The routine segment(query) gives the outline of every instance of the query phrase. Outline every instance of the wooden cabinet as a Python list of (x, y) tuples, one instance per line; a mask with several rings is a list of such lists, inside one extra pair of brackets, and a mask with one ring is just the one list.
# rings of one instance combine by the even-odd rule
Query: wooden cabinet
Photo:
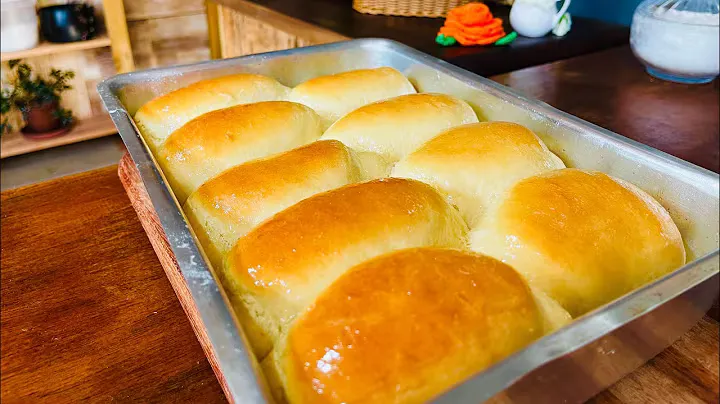
[(126, 10), (128, 29), (134, 57), (137, 69), (144, 69), (181, 64), (192, 63), (209, 59), (208, 39), (204, 0), (124, 0)]
[(288, 16), (243, 0), (225, 1), (218, 3), (207, 0), (207, 14), (210, 50), (212, 58), (226, 58), (320, 44), (341, 41), (350, 39), (342, 35), (293, 18)]

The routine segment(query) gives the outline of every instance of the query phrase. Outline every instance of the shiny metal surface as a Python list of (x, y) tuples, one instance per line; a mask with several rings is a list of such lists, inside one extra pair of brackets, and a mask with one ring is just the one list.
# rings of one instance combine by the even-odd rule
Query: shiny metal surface
[(145, 102), (153, 97), (202, 79), (244, 71), (271, 75), (290, 87), (315, 76), (360, 68), (391, 66), (406, 74), (419, 91), (440, 92), (457, 96), (469, 102), (482, 120), (506, 120), (520, 123), (534, 130), (568, 166), (599, 170), (636, 184), (651, 194), (666, 207), (679, 227), (686, 243), (689, 263), (675, 272), (576, 320), (570, 325), (542, 339), (491, 368), (460, 384), (437, 399), (439, 403), (516, 402), (578, 402), (590, 398), (667, 347), (700, 319), (718, 295), (719, 261), (719, 203), (720, 183), (718, 175), (559, 111), (546, 104), (526, 98), (507, 88), (393, 41), (372, 38), (168, 68), (156, 69), (119, 75), (99, 83), (98, 90), (138, 168), (196, 304), (232, 402), (255, 403), (270, 401), (256, 363), (209, 266), (179, 206), (130, 117)]

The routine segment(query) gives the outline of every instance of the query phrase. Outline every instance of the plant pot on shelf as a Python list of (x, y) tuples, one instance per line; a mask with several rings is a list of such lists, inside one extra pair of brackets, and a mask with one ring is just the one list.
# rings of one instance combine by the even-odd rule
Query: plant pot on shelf
[(67, 124), (63, 126), (63, 122), (59, 116), (60, 107), (58, 101), (52, 101), (39, 104), (31, 104), (23, 109), (23, 117), (27, 125), (22, 129), (22, 133), (26, 136), (33, 138), (47, 138), (61, 135), (69, 131), (71, 124)]

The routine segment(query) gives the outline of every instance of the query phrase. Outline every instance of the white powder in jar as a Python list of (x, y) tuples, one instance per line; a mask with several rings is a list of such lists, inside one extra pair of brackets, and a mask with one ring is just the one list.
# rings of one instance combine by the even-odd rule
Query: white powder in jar
[(23, 24), (7, 25), (3, 24), (0, 28), (0, 51), (5, 52), (11, 52), (29, 49), (38, 45), (38, 30), (36, 24)]
[(631, 45), (636, 55), (650, 66), (660, 70), (684, 76), (697, 77), (710, 77), (718, 75), (720, 71), (719, 53), (720, 43), (720, 14), (715, 14), (686, 11), (656, 9), (649, 15), (637, 12), (633, 19), (631, 38)]
[(38, 27), (38, 22), (34, 0), (0, 0), (0, 51), (5, 52), (11, 52), (29, 49), (37, 46), (39, 38)]

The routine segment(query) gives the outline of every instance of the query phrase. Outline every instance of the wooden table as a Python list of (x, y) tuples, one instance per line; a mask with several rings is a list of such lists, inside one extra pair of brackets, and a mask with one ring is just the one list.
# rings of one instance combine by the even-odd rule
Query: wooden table
[(649, 76), (627, 45), (568, 60), (525, 69), (494, 77), (495, 81), (521, 91), (530, 97), (542, 100), (557, 108), (608, 129), (716, 172), (719, 170), (720, 136), (720, 79), (704, 85), (685, 85), (662, 81)]
[[(1, 350), (2, 403), (100, 401), (139, 402), (224, 402), (224, 397), (213, 374), (118, 179), (115, 166), (2, 193), (1, 208), (2, 219)], [(616, 131), (718, 171), (718, 83), (693, 87), (657, 82), (648, 78), (626, 49), (619, 49), (531, 69), (496, 78), (529, 94)], [(715, 318), (707, 317), (665, 352), (592, 400), (597, 403), (682, 403), (718, 401), (718, 324)]]
[[(229, 57), (359, 38), (386, 38), (395, 40), (479, 74), (488, 76), (590, 53), (626, 44), (629, 37), (629, 29), (623, 26), (581, 17), (573, 18), (573, 29), (565, 36), (560, 38), (551, 35), (540, 38), (530, 38), (520, 37), (508, 47), (485, 46), (481, 47), (443, 47), (433, 42), (444, 18), (401, 17), (363, 14), (352, 10), (352, 0), (208, 0), (209, 31), (211, 50), (217, 57)], [(509, 21), (510, 7), (492, 3), (488, 3), (494, 16), (503, 19), (506, 32), (512, 31)]]

